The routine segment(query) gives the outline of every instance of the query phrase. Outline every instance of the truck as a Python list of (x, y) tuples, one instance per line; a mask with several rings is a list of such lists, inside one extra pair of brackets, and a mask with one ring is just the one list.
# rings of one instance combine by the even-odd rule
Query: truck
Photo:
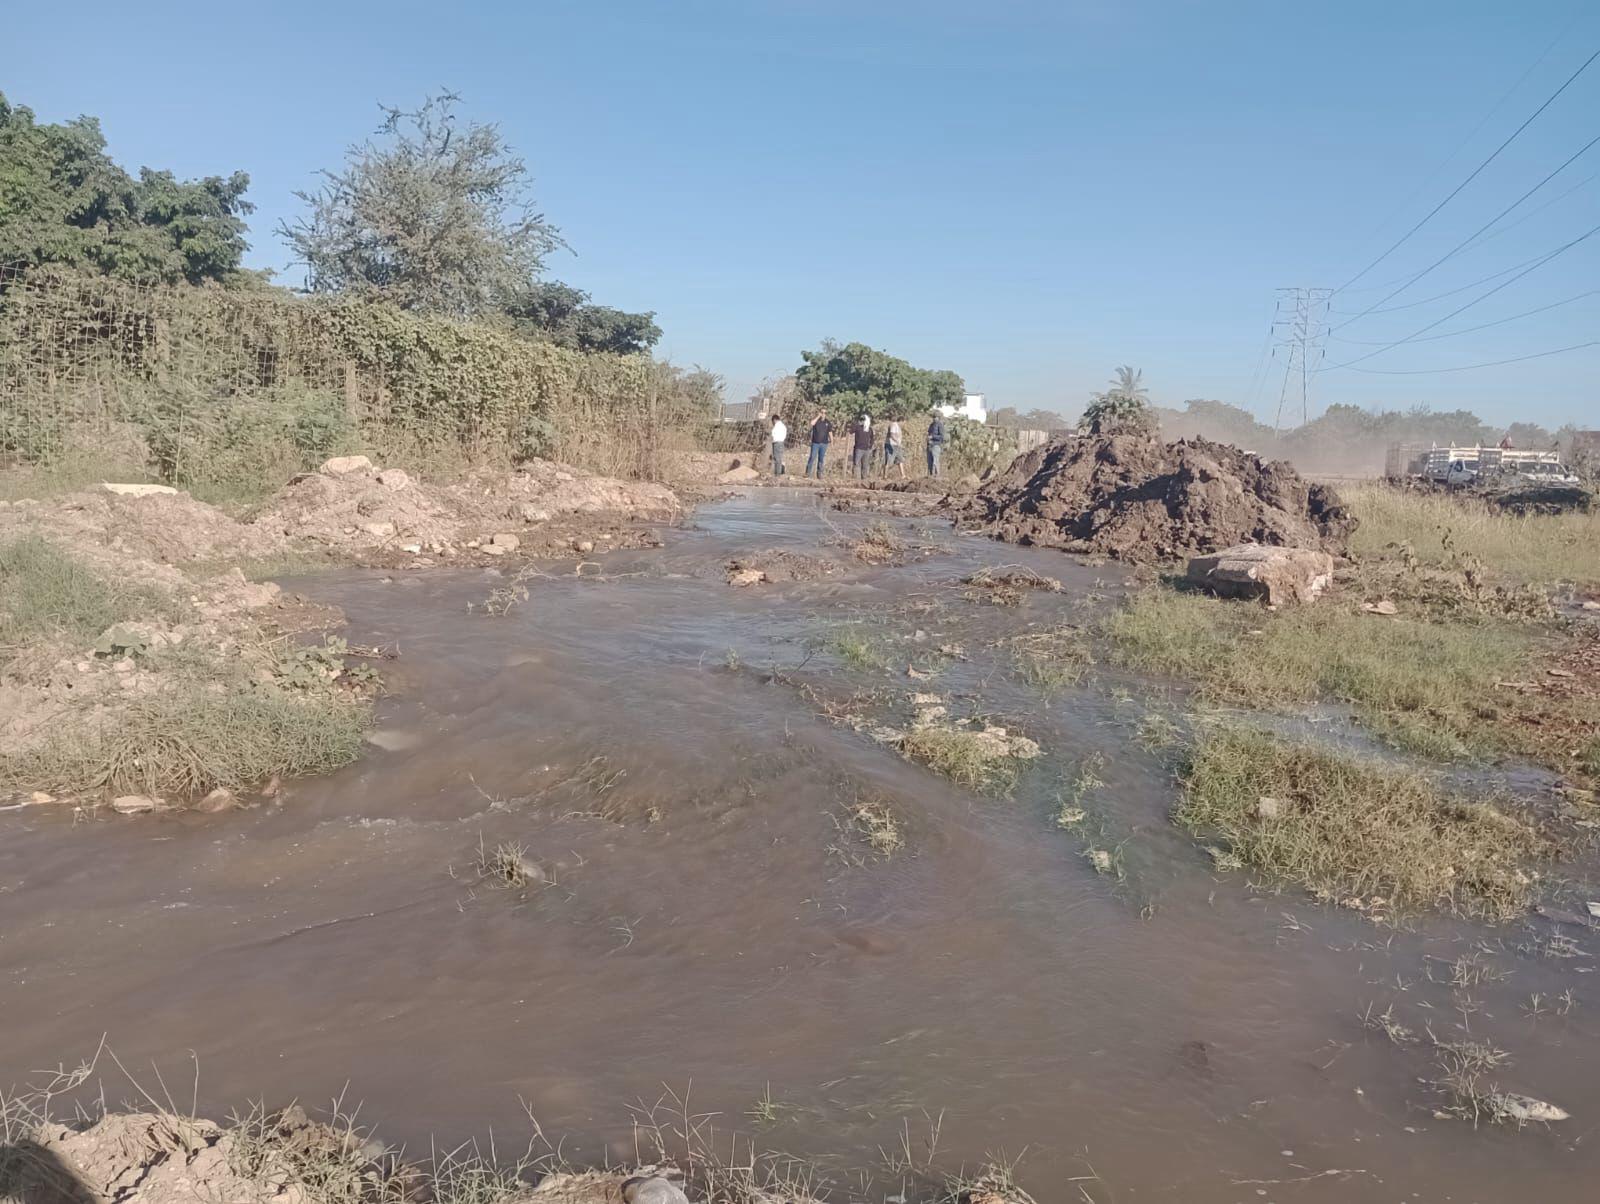
[(1577, 478), (1563, 466), (1558, 452), (1462, 445), (1428, 446), (1396, 444), (1390, 447), (1386, 461), (1386, 475), (1392, 479), (1412, 478), (1427, 480), (1453, 487), (1463, 487), (1492, 480), (1509, 483), (1518, 480), (1542, 484), (1564, 485), (1577, 484)]

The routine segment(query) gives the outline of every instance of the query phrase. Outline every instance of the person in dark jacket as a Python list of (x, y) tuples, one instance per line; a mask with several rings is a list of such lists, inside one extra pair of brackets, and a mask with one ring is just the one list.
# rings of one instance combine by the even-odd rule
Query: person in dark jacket
[(805, 476), (810, 476), (814, 465), (816, 478), (820, 480), (823, 474), (826, 455), (831, 438), (832, 426), (825, 410), (819, 410), (813, 417), (810, 428), (810, 452), (805, 471)]
[(935, 411), (928, 429), (927, 440), (927, 463), (929, 476), (939, 477), (941, 473), (941, 460), (946, 438), (941, 416)]
[(853, 467), (858, 478), (864, 480), (868, 478), (875, 438), (869, 415), (862, 413), (852, 425), (851, 432), (853, 439)]

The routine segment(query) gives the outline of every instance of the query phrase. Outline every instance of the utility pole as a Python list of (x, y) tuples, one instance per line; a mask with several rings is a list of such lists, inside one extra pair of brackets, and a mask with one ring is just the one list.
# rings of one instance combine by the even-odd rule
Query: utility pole
[(1324, 342), (1328, 329), (1328, 309), (1333, 290), (1328, 288), (1293, 287), (1277, 289), (1278, 300), (1273, 325), (1277, 347), (1286, 348), (1285, 369), (1274, 426), (1275, 432), (1282, 429), (1284, 409), (1292, 394), (1292, 386), (1297, 378), (1302, 425), (1309, 421), (1310, 380), (1325, 354)]

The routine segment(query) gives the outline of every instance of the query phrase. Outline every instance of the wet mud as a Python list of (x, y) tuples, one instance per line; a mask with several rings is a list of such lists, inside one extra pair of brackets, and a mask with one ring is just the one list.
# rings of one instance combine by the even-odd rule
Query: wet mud
[[(1585, 927), (1537, 918), (1499, 930), (1435, 921), (1398, 931), (1224, 874), (1166, 819), (1175, 795), (1170, 751), (1151, 731), (1182, 728), (1181, 699), (1161, 685), (1097, 667), (1078, 682), (1045, 691), (1014, 670), (1014, 636), (1093, 620), (1125, 589), (1125, 570), (882, 515), (840, 515), (819, 495), (767, 489), (705, 507), (660, 548), (597, 555), (602, 572), (530, 578), (526, 600), (495, 616), (468, 609), (507, 580), (494, 569), (341, 572), (296, 580), (293, 588), (348, 615), (352, 642), (398, 648), (369, 756), (329, 779), (287, 783), (278, 804), (235, 814), (72, 819), (36, 809), (0, 818), (0, 1083), (91, 1051), (105, 1033), (125, 1063), (183, 1081), (198, 1058), (200, 1111), (221, 1116), (250, 1098), (314, 1105), (346, 1089), (391, 1142), (522, 1132), (524, 1100), (574, 1160), (628, 1159), (633, 1149), (630, 1109), (674, 1089), (764, 1146), (828, 1158), (837, 1172), (872, 1166), (941, 1117), (938, 1163), (949, 1169), (1025, 1152), (1018, 1179), (1044, 1201), (1071, 1175), (1097, 1200), (1501, 1201), (1590, 1199), (1597, 1176), (1599, 990), (1588, 989), (1596, 944)], [(1369, 1005), (1443, 1039), (1490, 1039), (1515, 1055), (1500, 1083), (1562, 1105), (1574, 1120), (1516, 1131), (1437, 1118), (1424, 1045), (1397, 1046), (1361, 1021)], [(963, 791), (870, 735), (874, 725), (901, 723), (927, 693), (950, 712), (1024, 733), (1043, 748), (1000, 797)], [(837, 561), (838, 572), (730, 589), (728, 562), (774, 549)], [(1061, 581), (1004, 608), (963, 597), (964, 579), (1008, 565)], [(900, 563), (864, 564), (841, 538), (885, 520), (927, 553)], [(519, 885), (479, 874), (480, 852), (514, 844), (533, 868)], [(851, 819), (863, 801), (895, 817), (904, 843), (885, 853)], [(1069, 791), (1086, 820), (1070, 831), (1055, 822)], [(1453, 983), (1462, 956), (1496, 969)]]

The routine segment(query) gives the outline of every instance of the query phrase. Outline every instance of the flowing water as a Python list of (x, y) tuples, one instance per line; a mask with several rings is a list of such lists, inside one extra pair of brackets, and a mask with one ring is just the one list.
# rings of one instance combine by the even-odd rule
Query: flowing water
[[(863, 567), (835, 542), (872, 521), (771, 490), (705, 507), (660, 549), (603, 556), (603, 577), (531, 579), (528, 600), (501, 617), (468, 612), (504, 579), (489, 571), (345, 572), (295, 582), (295, 589), (345, 608), (352, 642), (394, 646), (375, 746), (363, 761), (324, 780), (290, 783), (281, 803), (239, 813), (82, 821), (33, 809), (0, 818), (0, 1083), (109, 1043), (147, 1087), (156, 1067), (187, 1107), (196, 1057), (201, 1111), (348, 1095), (391, 1141), (520, 1132), (524, 1105), (581, 1160), (631, 1156), (631, 1107), (674, 1091), (765, 1146), (821, 1157), (843, 1176), (939, 1129), (938, 1163), (948, 1168), (1026, 1151), (1019, 1177), (1042, 1200), (1576, 1201), (1596, 1198), (1600, 990), (1588, 991), (1589, 946), (1551, 945), (1549, 925), (1490, 930), (1438, 923), (1402, 933), (1222, 874), (1165, 818), (1174, 798), (1171, 763), (1144, 747), (1148, 713), (1175, 714), (1171, 691), (1103, 668), (1048, 696), (1020, 682), (998, 640), (1032, 625), (1093, 620), (1125, 587), (1123, 571), (890, 519), (902, 537), (938, 546), (904, 566)], [(904, 723), (907, 691), (939, 692), (956, 716), (978, 713), (1027, 732), (1045, 747), (1006, 799), (973, 795), (910, 763), (845, 720)], [(1427, 1054), (1363, 1029), (1360, 1012), (1394, 1003), (1397, 1018), (1446, 1039), (1488, 1036), (1517, 1056), (1503, 1083), (1563, 1104), (1574, 1120), (1518, 1132), (1435, 1118)], [(729, 556), (774, 546), (833, 557), (846, 571), (814, 580), (736, 590), (723, 582)], [(1058, 576), (1067, 588), (1007, 609), (965, 599), (958, 580), (978, 567), (1009, 562)], [(520, 842), (549, 879), (521, 891), (478, 880), (478, 849)], [(879, 858), (849, 828), (847, 806), (863, 799), (887, 805), (905, 825), (906, 847)], [(1088, 838), (1054, 825), (1061, 790), (1087, 767), (1101, 783), (1084, 791)], [(1510, 976), (1451, 989), (1451, 961), (1476, 956)], [(841, 660), (839, 632), (863, 634), (882, 664)], [(1120, 874), (1096, 873), (1087, 846), (1113, 851)]]

